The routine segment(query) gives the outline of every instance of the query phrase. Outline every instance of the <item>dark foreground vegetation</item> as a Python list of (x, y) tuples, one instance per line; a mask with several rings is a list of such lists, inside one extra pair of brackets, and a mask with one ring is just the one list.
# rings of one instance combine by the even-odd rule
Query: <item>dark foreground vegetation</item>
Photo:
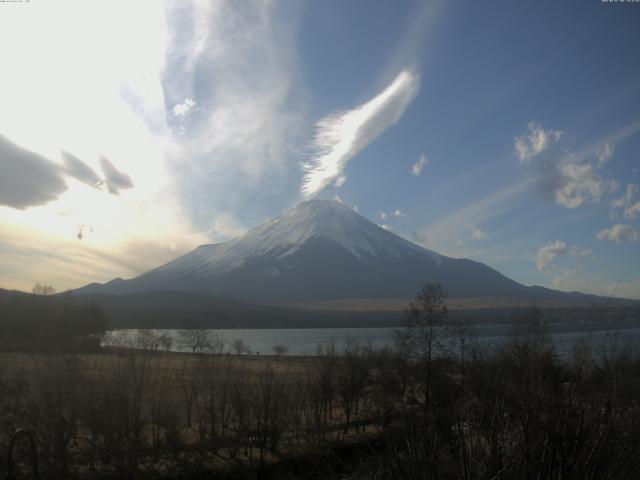
[[(146, 332), (134, 349), (123, 347), (105, 353), (2, 354), (0, 373), (0, 451), (5, 452), (16, 428), (30, 428), (37, 443), (40, 478), (296, 478), (319, 479), (632, 479), (640, 470), (640, 356), (637, 350), (613, 339), (605, 350), (594, 350), (586, 337), (576, 342), (568, 355), (559, 358), (550, 341), (542, 315), (534, 309), (519, 319), (510, 341), (497, 349), (484, 349), (466, 336), (465, 330), (449, 325), (441, 288), (428, 285), (406, 313), (405, 327), (398, 332), (395, 349), (376, 351), (352, 341), (323, 347), (314, 358), (168, 353)], [(21, 441), (15, 455), (18, 471), (29, 474), (28, 456)], [(8, 467), (3, 454), (0, 475), (5, 476)]]
[(70, 294), (54, 295), (55, 291), (50, 287), (37, 284), (33, 295), (21, 294), (11, 295), (0, 299), (0, 349), (7, 351), (76, 351), (95, 351), (100, 348), (101, 340), (107, 328), (107, 321), (100, 307), (90, 302), (78, 303)]

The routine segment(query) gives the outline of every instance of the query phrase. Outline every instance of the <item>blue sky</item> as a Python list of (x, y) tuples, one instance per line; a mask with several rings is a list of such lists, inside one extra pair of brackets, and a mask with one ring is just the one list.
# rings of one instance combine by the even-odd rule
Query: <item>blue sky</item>
[[(62, 2), (54, 8), (37, 3), (3, 6), (0, 18), (0, 57), (8, 73), (0, 97), (0, 168), (2, 172), (0, 203), (0, 286), (26, 289), (39, 280), (63, 289), (140, 273), (203, 243), (227, 240), (307, 198), (337, 198), (378, 224), (442, 254), (481, 260), (519, 282), (609, 295), (619, 282), (616, 295), (640, 298), (640, 60), (640, 4), (588, 2), (464, 2), (359, 1), (284, 2), (255, 0), (244, 2), (137, 2), (124, 21), (113, 4)], [(110, 32), (118, 24), (118, 39)]]

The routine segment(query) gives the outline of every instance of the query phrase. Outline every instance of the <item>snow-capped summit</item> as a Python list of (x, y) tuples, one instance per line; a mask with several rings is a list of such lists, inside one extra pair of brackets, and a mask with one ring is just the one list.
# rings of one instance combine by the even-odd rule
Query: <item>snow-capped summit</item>
[[(226, 243), (200, 246), (194, 253), (193, 258), (183, 257), (165, 267), (170, 268), (195, 268), (201, 271), (223, 273), (240, 266), (248, 259), (267, 255), (279, 259), (283, 259), (301, 249), (308, 240), (321, 238), (334, 242), (359, 259), (373, 261), (380, 258), (425, 255), (440, 263), (442, 258), (435, 253), (413, 244), (379, 227), (356, 213), (350, 208), (336, 201), (324, 200), (308, 200), (269, 222), (259, 226), (238, 238)], [(192, 264), (186, 265), (187, 260), (193, 260)]]
[[(266, 256), (278, 261), (283, 261), (303, 248), (307, 242), (313, 239), (325, 239), (338, 245), (358, 259), (365, 261), (374, 261), (384, 258), (399, 258), (405, 256), (426, 256), (441, 264), (441, 256), (416, 245), (381, 228), (359, 215), (350, 208), (336, 201), (324, 200), (310, 200), (302, 203), (280, 216), (251, 230), (242, 236), (231, 241), (219, 244), (202, 245), (192, 252), (151, 272), (149, 276), (198, 273), (200, 275), (221, 275), (241, 267), (249, 260)], [(276, 266), (268, 270), (269, 277), (281, 273)]]
[(276, 249), (284, 245), (291, 245), (283, 255), (294, 251), (311, 237), (324, 237), (337, 243), (356, 257), (371, 260), (386, 256), (391, 257), (399, 257), (408, 253), (430, 256), (435, 262), (440, 262), (440, 255), (413, 244), (379, 227), (340, 202), (328, 200), (310, 200), (300, 204), (285, 214), (262, 226), (258, 227), (247, 234), (246, 239), (263, 241), (263, 250)]
[(130, 293), (158, 289), (165, 289), (201, 292), (258, 302), (304, 301), (353, 298), (410, 298), (426, 281), (442, 283), (453, 296), (505, 296), (530, 294), (529, 288), (511, 280), (485, 265), (470, 260), (445, 257), (408, 241), (378, 226), (338, 201), (311, 200), (302, 203), (280, 216), (229, 242), (202, 246), (162, 266), (133, 279), (86, 287), (84, 291), (111, 293)]

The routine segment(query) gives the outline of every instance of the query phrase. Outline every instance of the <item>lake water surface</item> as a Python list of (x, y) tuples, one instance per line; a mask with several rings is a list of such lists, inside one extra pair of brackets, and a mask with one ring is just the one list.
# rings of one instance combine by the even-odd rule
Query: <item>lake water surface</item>
[[(393, 345), (393, 332), (398, 328), (316, 328), (314, 329), (215, 329), (210, 332), (223, 336), (229, 346), (236, 339), (242, 339), (252, 354), (271, 355), (275, 345), (285, 345), (289, 355), (316, 355), (318, 347), (333, 343), (341, 350), (349, 338), (361, 345), (379, 348)], [(567, 353), (577, 338), (587, 338), (597, 350), (630, 345), (640, 348), (640, 319), (605, 323), (578, 322), (550, 324), (551, 337), (559, 353)], [(468, 328), (468, 342), (489, 346), (499, 346), (510, 338), (513, 328), (509, 325), (475, 325)], [(181, 344), (178, 330), (160, 330), (173, 338), (172, 351), (190, 351)], [(131, 335), (134, 331), (121, 330), (111, 332), (103, 342), (107, 345), (112, 343), (112, 339), (125, 335)]]

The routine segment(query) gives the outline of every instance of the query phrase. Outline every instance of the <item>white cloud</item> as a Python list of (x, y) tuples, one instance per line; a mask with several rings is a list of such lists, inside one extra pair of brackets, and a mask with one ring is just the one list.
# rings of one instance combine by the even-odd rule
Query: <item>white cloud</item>
[(481, 240), (486, 238), (487, 236), (486, 232), (481, 229), (476, 227), (472, 229), (471, 237), (476, 240)]
[(105, 177), (104, 181), (110, 193), (118, 194), (119, 190), (133, 188), (133, 183), (129, 175), (119, 170), (105, 157), (100, 157), (100, 165)]
[[(3, 54), (2, 88), (0, 92), (0, 132), (12, 141), (59, 165), (63, 174), (74, 178), (65, 191), (58, 187), (55, 194), (39, 195), (50, 203), (29, 207), (19, 219), (8, 208), (0, 207), (0, 231), (16, 230), (28, 236), (50, 239), (58, 247), (66, 241), (111, 253), (97, 268), (84, 268), (77, 262), (68, 262), (75, 271), (58, 284), (59, 288), (74, 287), (110, 276), (126, 276), (132, 272), (112, 259), (131, 259), (124, 246), (134, 241), (140, 244), (162, 237), (169, 239), (164, 227), (172, 225), (171, 237), (198, 238), (205, 242), (242, 231), (244, 222), (255, 218), (239, 219), (234, 212), (248, 212), (247, 205), (253, 205), (256, 217), (269, 207), (255, 201), (260, 192), (277, 190), (288, 182), (298, 160), (293, 147), (299, 145), (304, 127), (301, 87), (297, 78), (297, 7), (284, 9), (269, 0), (194, 2), (140, 0), (127, 7), (126, 18), (110, 5), (81, 2), (39, 2), (28, 9), (13, 9), (0, 16), (0, 41), (19, 45)], [(111, 190), (135, 187), (119, 197), (109, 196), (95, 188), (102, 155), (110, 161), (102, 163), (104, 174), (111, 177)], [(96, 232), (77, 241), (79, 225), (93, 225)], [(72, 152), (84, 165), (60, 156), (60, 151)], [(35, 252), (27, 270), (39, 271)], [(118, 25), (118, 35), (112, 35), (113, 25)], [(37, 248), (49, 249), (44, 241)]]
[(616, 199), (611, 203), (611, 207), (624, 209), (624, 217), (628, 219), (634, 219), (640, 215), (640, 201), (634, 203), (634, 200), (639, 190), (636, 184), (629, 183), (625, 191), (624, 195)]
[(601, 230), (597, 235), (597, 239), (602, 240), (607, 240), (615, 242), (632, 241), (636, 241), (640, 240), (640, 232), (630, 225), (626, 224), (617, 224), (611, 227)]
[(387, 224), (379, 224), (379, 228), (380, 227), (388, 231), (392, 231), (394, 230), (393, 227)]
[(345, 112), (340, 112), (324, 118), (317, 122), (315, 135), (311, 147), (315, 153), (303, 166), (305, 173), (301, 188), (303, 195), (308, 198), (313, 196), (340, 177), (348, 161), (357, 155), (389, 127), (396, 124), (419, 91), (420, 76), (410, 68), (400, 72), (391, 83), (380, 93), (369, 101)]
[(536, 267), (538, 271), (542, 271), (551, 266), (553, 261), (558, 255), (562, 255), (567, 253), (567, 246), (565, 242), (558, 240), (556, 240), (545, 245), (539, 248), (538, 252), (535, 258)]
[(57, 198), (68, 189), (62, 177), (60, 169), (55, 163), (46, 158), (26, 149), (22, 148), (0, 135), (0, 206), (4, 205), (18, 209), (23, 209), (33, 206), (45, 204)]
[(624, 214), (625, 218), (634, 219), (638, 216), (640, 215), (640, 202), (636, 202), (636, 203), (632, 205), (625, 209)]
[(415, 176), (420, 176), (425, 166), (429, 165), (429, 161), (424, 153), (422, 154), (421, 154), (418, 160), (412, 165), (411, 169), (411, 173)]
[(357, 213), (358, 212), (358, 208), (357, 205), (352, 206), (347, 203), (343, 198), (336, 194), (336, 195), (333, 196), (333, 200), (350, 208), (355, 212)]
[(398, 217), (406, 217), (406, 213), (401, 209), (397, 209), (393, 211), (393, 216)]
[(345, 175), (341, 175), (337, 177), (334, 183), (335, 187), (339, 188), (340, 187), (344, 184), (347, 178)]
[[(614, 146), (629, 137), (634, 135), (640, 131), (640, 122), (635, 122), (624, 127), (603, 139), (579, 151), (567, 155), (563, 158), (557, 159), (543, 158), (533, 163), (535, 170), (534, 184), (536, 189), (541, 192), (552, 196), (558, 204), (571, 209), (589, 203), (599, 203), (604, 195), (615, 192), (619, 185), (614, 179), (603, 176), (602, 171), (604, 164), (613, 154)], [(613, 202), (612, 206), (622, 207), (623, 202), (619, 199)]]
[(623, 208), (630, 205), (633, 201), (635, 197), (638, 193), (638, 185), (630, 183), (627, 186), (627, 187), (623, 196), (617, 199), (612, 202), (611, 206), (615, 208)]
[(568, 255), (575, 257), (588, 257), (592, 256), (591, 250), (582, 248), (575, 246), (570, 246), (560, 240), (556, 240), (540, 247), (534, 260), (538, 271), (542, 271), (550, 269), (553, 265), (554, 260), (559, 256)]
[(601, 168), (612, 158), (614, 153), (615, 147), (612, 143), (607, 143), (597, 150), (596, 154), (598, 162), (598, 166)]
[(517, 158), (522, 162), (527, 162), (546, 150), (551, 144), (558, 141), (562, 137), (562, 132), (558, 130), (546, 130), (534, 121), (528, 123), (527, 128), (527, 133), (519, 136), (514, 139), (514, 148)]
[(389, 216), (398, 217), (405, 217), (407, 216), (405, 212), (401, 209), (395, 209), (392, 213), (387, 213), (383, 211), (379, 212), (379, 215), (382, 220), (386, 220)]
[(173, 109), (174, 116), (179, 117), (183, 117), (187, 115), (190, 111), (196, 107), (196, 103), (193, 99), (189, 98), (185, 98), (183, 103), (176, 104)]
[(591, 257), (593, 252), (589, 249), (584, 249), (577, 247), (574, 246), (570, 248), (570, 254), (575, 257)]
[(246, 226), (240, 222), (238, 220), (233, 214), (218, 214), (213, 220), (205, 233), (207, 238), (213, 243), (218, 243), (230, 240), (231, 239), (236, 238), (246, 232), (247, 230)]
[(574, 208), (588, 202), (599, 203), (603, 194), (612, 192), (616, 189), (617, 183), (612, 180), (604, 179), (596, 170), (592, 164), (588, 163), (565, 163), (558, 166), (557, 172), (558, 176), (558, 184), (554, 194), (557, 203), (568, 208)]
[[(179, 159), (175, 165), (185, 196), (196, 203), (211, 202), (211, 192), (217, 192), (225, 204), (237, 210), (260, 186), (268, 183), (274, 189), (274, 182), (281, 182), (298, 160), (292, 153), (303, 133), (301, 90), (296, 77), (298, 57), (296, 47), (297, 8), (282, 10), (277, 3), (266, 0), (251, 0), (246, 2), (223, 1), (217, 2), (170, 2), (169, 17), (172, 21), (172, 43), (167, 55), (170, 74), (165, 82), (170, 101), (180, 102), (185, 98), (193, 99), (199, 109), (180, 144)], [(211, 221), (206, 216), (197, 222)]]

